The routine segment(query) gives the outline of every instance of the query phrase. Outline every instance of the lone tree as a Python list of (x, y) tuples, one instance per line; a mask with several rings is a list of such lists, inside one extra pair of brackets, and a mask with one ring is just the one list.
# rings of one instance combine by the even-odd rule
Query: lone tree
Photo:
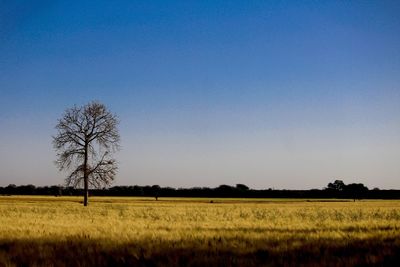
[(118, 150), (120, 138), (117, 126), (119, 122), (116, 116), (109, 111), (106, 106), (98, 102), (92, 102), (80, 107), (75, 106), (66, 110), (56, 126), (58, 133), (53, 138), (53, 143), (54, 147), (57, 152), (57, 159), (55, 162), (60, 171), (65, 170), (71, 171), (66, 179), (66, 184), (69, 186), (79, 187), (83, 186), (84, 192), (84, 206), (88, 206), (88, 193), (89, 187), (99, 188), (110, 184), (114, 179), (117, 169), (117, 162), (112, 158), (112, 154)]

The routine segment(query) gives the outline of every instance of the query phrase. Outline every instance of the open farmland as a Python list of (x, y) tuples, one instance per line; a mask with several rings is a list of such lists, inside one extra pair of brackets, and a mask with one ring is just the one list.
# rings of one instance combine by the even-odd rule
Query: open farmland
[(161, 198), (157, 201), (151, 198), (133, 198), (91, 197), (89, 207), (82, 207), (81, 198), (71, 197), (26, 197), (0, 196), (0, 266), (111, 266), (231, 266), (320, 265), (335, 266), (396, 265), (400, 260), (400, 201), (326, 201), (254, 199), (212, 199), (183, 199)]

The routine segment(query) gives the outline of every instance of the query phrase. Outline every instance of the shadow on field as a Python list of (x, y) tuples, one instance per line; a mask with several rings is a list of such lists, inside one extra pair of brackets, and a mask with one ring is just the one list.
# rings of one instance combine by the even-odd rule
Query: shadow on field
[(73, 238), (62, 241), (38, 240), (8, 240), (0, 239), (0, 266), (209, 266), (299, 266), (303, 265), (312, 266), (398, 266), (400, 259), (400, 240), (398, 236), (388, 239), (364, 239), (351, 242), (335, 242), (331, 240), (320, 240), (308, 241), (299, 246), (292, 246), (265, 241), (251, 244), (249, 249), (244, 252), (234, 248), (220, 244), (214, 239), (206, 240), (205, 245), (200, 246), (193, 242), (186, 242), (182, 245), (181, 241), (166, 241), (158, 240), (114, 245), (106, 240), (94, 240), (79, 238)]

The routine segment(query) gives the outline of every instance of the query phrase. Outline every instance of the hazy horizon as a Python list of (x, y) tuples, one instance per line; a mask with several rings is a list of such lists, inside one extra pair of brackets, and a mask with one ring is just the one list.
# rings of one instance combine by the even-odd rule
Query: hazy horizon
[(66, 173), (58, 171), (53, 162), (57, 157), (52, 145), (52, 135), (56, 134), (55, 126), (65, 109), (95, 100), (103, 103), (120, 118), (121, 151), (115, 155), (120, 167), (114, 185), (155, 185), (181, 187), (231, 185), (242, 183), (252, 188), (301, 189), (322, 188), (337, 178), (347, 183), (362, 183), (371, 188), (400, 189), (400, 1), (350, 1), (314, 2), (282, 1), (278, 2), (204, 1), (123, 1), (116, 3), (97, 0), (94, 4), (64, 1), (51, 2), (6, 1), (0, 3), (0, 185), (16, 184), (52, 185), (63, 183)]

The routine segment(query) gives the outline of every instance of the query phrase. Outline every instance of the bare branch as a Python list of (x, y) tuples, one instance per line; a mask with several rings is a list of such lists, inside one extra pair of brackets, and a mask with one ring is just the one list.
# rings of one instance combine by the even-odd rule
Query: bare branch
[(56, 125), (57, 135), (53, 137), (53, 144), (54, 148), (57, 152), (57, 159), (55, 163), (60, 170), (71, 170), (66, 179), (67, 185), (77, 187), (85, 184), (85, 180), (92, 187), (108, 186), (114, 179), (118, 168), (117, 163), (112, 157), (112, 153), (117, 151), (119, 147), (120, 138), (117, 127), (119, 123), (117, 116), (108, 111), (104, 105), (98, 102), (91, 102), (84, 106), (80, 107), (75, 106), (65, 111), (62, 117)]

